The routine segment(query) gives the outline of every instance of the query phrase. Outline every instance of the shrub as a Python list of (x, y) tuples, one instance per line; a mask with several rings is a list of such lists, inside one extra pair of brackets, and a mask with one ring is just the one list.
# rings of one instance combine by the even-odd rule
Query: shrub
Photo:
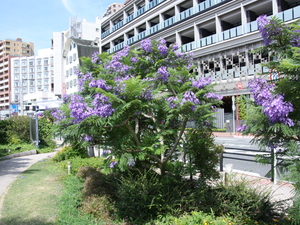
[(53, 161), (56, 162), (60, 162), (65, 160), (74, 158), (79, 157), (83, 158), (88, 156), (87, 155), (86, 150), (83, 148), (76, 148), (68, 146), (63, 148), (53, 157)]
[(7, 130), (8, 129), (9, 121), (7, 120), (0, 120), (0, 144), (6, 144), (8, 143), (8, 139)]
[(13, 116), (8, 119), (7, 134), (9, 138), (9, 142), (15, 144), (23, 142), (24, 143), (30, 143), (30, 118), (27, 116)]

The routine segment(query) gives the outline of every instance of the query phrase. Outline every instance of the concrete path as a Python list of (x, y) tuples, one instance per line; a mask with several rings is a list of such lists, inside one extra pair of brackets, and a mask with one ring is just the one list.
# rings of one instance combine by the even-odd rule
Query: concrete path
[(0, 161), (0, 199), (6, 190), (12, 182), (16, 179), (18, 175), (27, 169), (32, 165), (37, 162), (43, 159), (53, 157), (56, 152), (50, 152), (52, 153), (37, 154), (20, 157), (10, 159), (6, 160)]

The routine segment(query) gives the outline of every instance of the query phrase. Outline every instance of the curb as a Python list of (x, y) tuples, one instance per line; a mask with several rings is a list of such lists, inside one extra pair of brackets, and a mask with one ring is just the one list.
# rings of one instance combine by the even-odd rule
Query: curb
[(1, 160), (10, 159), (18, 157), (20, 157), (24, 156), (37, 154), (37, 150), (35, 149), (33, 150), (27, 151), (13, 154), (5, 156), (0, 158)]

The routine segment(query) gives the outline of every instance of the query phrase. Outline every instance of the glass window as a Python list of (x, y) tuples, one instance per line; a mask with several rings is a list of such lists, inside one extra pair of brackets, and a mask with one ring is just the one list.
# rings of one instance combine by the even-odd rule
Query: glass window
[(48, 71), (48, 66), (44, 66), (44, 71)]
[(41, 65), (41, 60), (37, 60), (37, 65)]
[(22, 68), (21, 72), (24, 73), (26, 73), (26, 68)]
[(44, 79), (44, 85), (48, 85), (49, 84), (49, 80), (48, 79)]
[(30, 69), (29, 67), (29, 72), (32, 73), (34, 72), (34, 68), (32, 66)]
[(17, 68), (15, 68), (14, 71), (14, 73), (19, 73), (19, 69)]
[(34, 65), (34, 61), (32, 59), (30, 62), (29, 60), (29, 65), (32, 66)]
[(14, 61), (14, 66), (19, 66), (19, 61)]
[(48, 65), (48, 59), (44, 59), (44, 65)]
[(69, 61), (71, 65), (72, 62), (72, 56), (69, 56)]
[(48, 72), (44, 72), (44, 77), (47, 78), (48, 78), (49, 75)]
[(21, 64), (22, 66), (26, 66), (26, 61), (22, 61)]
[(70, 76), (69, 75), (69, 70), (66, 70), (66, 77)]

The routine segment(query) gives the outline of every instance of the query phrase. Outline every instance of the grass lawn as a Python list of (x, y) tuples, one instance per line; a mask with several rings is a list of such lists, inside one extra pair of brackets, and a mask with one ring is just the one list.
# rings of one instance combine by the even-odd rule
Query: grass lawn
[(55, 167), (54, 163), (50, 160), (46, 160), (44, 161), (39, 161), (20, 175), (17, 179), (10, 187), (4, 197), (0, 223), (2, 225), (50, 225), (54, 224), (58, 213), (58, 207), (61, 195), (62, 195), (64, 186), (60, 174)]

